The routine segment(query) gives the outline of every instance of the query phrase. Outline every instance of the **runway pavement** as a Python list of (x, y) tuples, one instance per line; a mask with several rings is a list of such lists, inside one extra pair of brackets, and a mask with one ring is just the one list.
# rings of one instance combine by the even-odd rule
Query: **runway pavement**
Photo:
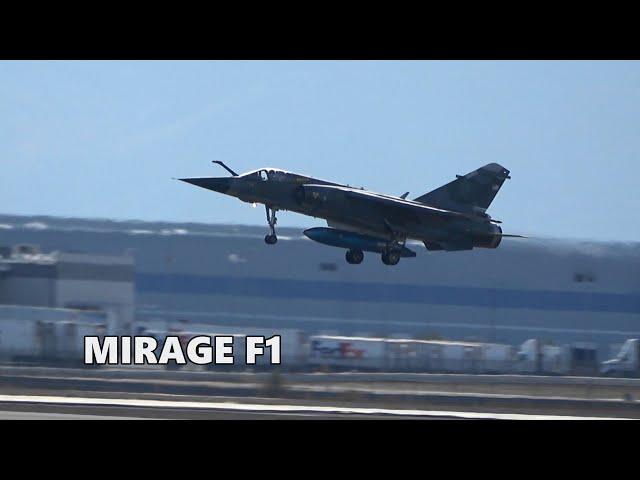
[(9, 419), (21, 414), (40, 419), (52, 419), (51, 414), (68, 415), (74, 418), (96, 419), (92, 417), (116, 419), (127, 418), (202, 419), (380, 419), (532, 419), (557, 420), (604, 419), (599, 417), (473, 412), (351, 407), (339, 407), (320, 405), (242, 403), (231, 401), (184, 401), (119, 398), (98, 398), (20, 395), (0, 395), (0, 418)]
[(124, 417), (114, 416), (82, 414), (39, 412), (17, 411), (12, 411), (0, 410), (0, 420), (128, 420), (141, 419), (143, 418), (131, 417)]

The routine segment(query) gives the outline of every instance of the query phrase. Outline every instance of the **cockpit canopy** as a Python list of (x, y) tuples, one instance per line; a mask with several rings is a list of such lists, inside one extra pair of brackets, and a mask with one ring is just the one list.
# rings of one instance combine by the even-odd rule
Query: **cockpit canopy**
[(254, 170), (240, 175), (241, 178), (253, 179), (259, 181), (282, 181), (292, 176), (298, 177), (290, 172), (275, 168), (261, 168), (263, 169)]

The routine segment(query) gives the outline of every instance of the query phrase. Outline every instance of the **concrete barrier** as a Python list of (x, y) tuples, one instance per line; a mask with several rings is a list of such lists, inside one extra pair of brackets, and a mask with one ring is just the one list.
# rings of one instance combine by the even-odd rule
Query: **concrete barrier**
[[(373, 373), (353, 372), (331, 373), (305, 373), (281, 372), (284, 380), (294, 383), (338, 383), (342, 382), (357, 383), (361, 382), (408, 383), (416, 383), (476, 385), (573, 385), (577, 386), (640, 387), (640, 379), (628, 378), (518, 375), (450, 374), (404, 373)], [(121, 379), (146, 379), (188, 381), (228, 381), (232, 382), (253, 381), (269, 377), (270, 372), (206, 371), (183, 370), (168, 371), (161, 367), (153, 368), (120, 367), (116, 368), (66, 368), (18, 366), (0, 365), (0, 376), (15, 375), (58, 377)]]

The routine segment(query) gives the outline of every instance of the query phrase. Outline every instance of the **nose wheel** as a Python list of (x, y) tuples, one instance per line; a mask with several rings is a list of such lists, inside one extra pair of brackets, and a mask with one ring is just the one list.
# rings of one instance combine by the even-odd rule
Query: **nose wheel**
[(358, 264), (362, 263), (364, 257), (364, 253), (360, 250), (355, 249), (351, 249), (346, 252), (346, 259), (347, 263), (352, 264)]
[(269, 234), (265, 236), (265, 243), (269, 245), (273, 245), (273, 244), (277, 243), (277, 237), (278, 236)]
[(273, 245), (273, 244), (277, 243), (277, 238), (275, 230), (275, 226), (277, 222), (276, 213), (275, 209), (271, 208), (267, 205), (265, 205), (267, 219), (270, 230), (270, 233), (265, 236), (265, 243), (269, 245)]

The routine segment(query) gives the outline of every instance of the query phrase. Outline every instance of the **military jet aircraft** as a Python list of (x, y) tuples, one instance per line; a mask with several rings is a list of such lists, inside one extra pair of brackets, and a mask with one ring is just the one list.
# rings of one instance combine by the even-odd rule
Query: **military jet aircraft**
[(326, 220), (328, 227), (309, 228), (303, 232), (308, 238), (320, 243), (346, 249), (346, 261), (351, 264), (361, 264), (365, 251), (380, 254), (384, 265), (396, 265), (402, 257), (415, 257), (416, 253), (405, 246), (408, 239), (422, 241), (428, 250), (456, 251), (477, 248), (497, 248), (503, 237), (522, 237), (518, 235), (504, 235), (498, 221), (485, 212), (506, 179), (510, 178), (508, 170), (496, 163), (490, 163), (447, 184), (412, 200), (408, 199), (409, 191), (398, 197), (331, 182), (275, 168), (262, 168), (239, 175), (221, 161), (214, 161), (230, 173), (231, 177), (184, 178), (180, 180), (203, 188), (236, 197), (244, 202), (264, 204), (270, 232), (265, 236), (265, 242), (270, 245), (276, 244), (276, 212), (280, 210), (294, 212)]

